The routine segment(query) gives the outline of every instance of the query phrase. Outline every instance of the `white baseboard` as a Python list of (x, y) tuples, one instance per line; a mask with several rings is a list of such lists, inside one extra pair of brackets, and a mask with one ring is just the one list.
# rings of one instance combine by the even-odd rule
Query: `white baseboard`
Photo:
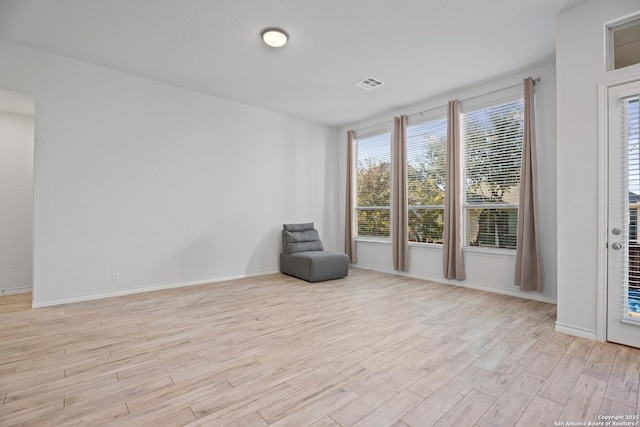
[[(277, 273), (279, 270), (266, 271), (226, 276), (213, 277), (194, 281), (165, 284), (159, 284), (136, 288), (60, 299), (33, 302), (33, 307), (37, 308), (88, 301), (106, 298), (130, 295), (139, 293), (170, 289), (245, 278), (254, 277)], [(533, 293), (526, 293), (515, 290), (511, 290), (466, 282), (461, 282), (448, 280), (441, 277), (433, 277), (425, 275), (413, 274), (391, 270), (387, 270), (359, 264), (352, 264), (351, 267), (364, 269), (413, 278), (475, 289), (495, 293), (502, 294), (549, 303), (556, 304), (556, 300), (547, 298)], [(17, 290), (15, 293), (31, 292), (31, 289)], [(575, 333), (565, 332), (573, 335), (584, 336)], [(556, 330), (558, 330), (558, 325), (556, 322)]]
[(22, 288), (21, 288), (0, 289), (0, 296), (12, 295), (26, 293), (31, 293), (33, 288), (29, 287), (24, 287)]
[(473, 283), (465, 281), (464, 282), (445, 279), (441, 277), (430, 276), (403, 272), (392, 270), (386, 270), (370, 266), (358, 264), (354, 264), (353, 267), (402, 276), (410, 277), (429, 281), (457, 286), (506, 295), (527, 299), (548, 303), (556, 305), (557, 304), (557, 300), (545, 297), (537, 293), (531, 292), (524, 292), (516, 290), (512, 290)]
[(555, 331), (566, 334), (593, 340), (597, 340), (597, 335), (596, 331), (574, 326), (566, 324), (559, 322), (555, 322)]
[(193, 286), (225, 281), (254, 277), (277, 273), (280, 271), (276, 270), (273, 271), (267, 271), (216, 277), (201, 279), (194, 281), (152, 285), (148, 286), (123, 290), (75, 297), (44, 301), (33, 301), (32, 308), (39, 308), (101, 299), (135, 294), (147, 292)]

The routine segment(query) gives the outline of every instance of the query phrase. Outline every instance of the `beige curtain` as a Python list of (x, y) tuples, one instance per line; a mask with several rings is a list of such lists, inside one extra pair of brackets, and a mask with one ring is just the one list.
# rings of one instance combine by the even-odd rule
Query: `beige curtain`
[(349, 256), (350, 262), (355, 263), (357, 259), (355, 238), (357, 234), (356, 227), (355, 209), (356, 205), (356, 190), (355, 186), (356, 182), (355, 175), (355, 132), (351, 130), (347, 132), (347, 164), (346, 187), (346, 206), (345, 229), (345, 253)]
[(392, 216), (392, 251), (394, 270), (408, 271), (408, 243), (407, 220), (407, 171), (406, 138), (407, 116), (394, 117), (393, 141), (393, 178), (392, 183), (393, 187)]
[(537, 174), (536, 161), (535, 125), (534, 102), (534, 80), (530, 77), (524, 80), (524, 131), (521, 170), (519, 207), (517, 237), (515, 283), (522, 290), (542, 291), (539, 262), (537, 196), (536, 180)]
[(463, 230), (462, 215), (462, 184), (461, 157), (460, 112), (460, 104), (458, 100), (448, 102), (447, 121), (447, 140), (445, 186), (444, 228), (443, 235), (443, 264), (444, 278), (458, 280), (465, 280), (465, 272), (462, 245), (463, 240), (462, 235)]

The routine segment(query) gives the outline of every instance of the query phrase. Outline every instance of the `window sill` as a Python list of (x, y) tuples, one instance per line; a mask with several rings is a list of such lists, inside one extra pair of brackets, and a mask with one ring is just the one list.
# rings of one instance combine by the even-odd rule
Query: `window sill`
[(356, 237), (356, 242), (372, 243), (379, 244), (391, 244), (391, 242), (390, 238), (386, 238), (366, 237)]
[(471, 254), (492, 257), (515, 258), (516, 254), (516, 249), (507, 249), (486, 247), (466, 246), (463, 248), (463, 252)]
[(430, 243), (414, 242), (410, 242), (408, 243), (409, 247), (414, 247), (424, 249), (442, 249), (443, 245), (442, 244)]

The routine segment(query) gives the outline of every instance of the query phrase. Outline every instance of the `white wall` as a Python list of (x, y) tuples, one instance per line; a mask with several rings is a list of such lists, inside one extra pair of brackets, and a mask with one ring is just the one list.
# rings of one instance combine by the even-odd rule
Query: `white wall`
[(34, 118), (30, 116), (0, 111), (0, 294), (8, 294), (31, 291), (32, 287), (33, 208), (33, 160), (34, 138)]
[(556, 58), (557, 64), (557, 115), (558, 129), (557, 133), (558, 241), (558, 314), (556, 328), (561, 331), (596, 339), (597, 319), (598, 261), (598, 193), (599, 177), (598, 108), (598, 82), (606, 79), (605, 62), (605, 23), (640, 10), (640, 2), (636, 0), (620, 0), (610, 1), (595, 0), (560, 14), (557, 18)]
[[(35, 97), (35, 189), (34, 302), (35, 306), (126, 293), (147, 288), (204, 282), (217, 279), (277, 272), (281, 223), (315, 221), (328, 249), (341, 247), (336, 240), (336, 184), (337, 134), (335, 129), (69, 59), (0, 42), (0, 88), (31, 94)], [(118, 273), (120, 280), (112, 283), (112, 273)]]
[[(528, 76), (542, 78), (535, 88), (536, 98), (536, 112), (538, 160), (538, 171), (541, 261), (543, 272), (543, 293), (523, 292), (514, 284), (515, 256), (514, 251), (482, 251), (475, 248), (464, 249), (467, 279), (463, 281), (450, 281), (443, 278), (442, 253), (440, 246), (418, 245), (410, 244), (408, 275), (436, 281), (551, 302), (555, 302), (557, 293), (556, 238), (556, 190), (555, 186), (556, 156), (555, 64), (547, 64), (444, 94), (416, 105), (406, 106), (382, 116), (349, 125), (341, 130), (341, 171), (346, 169), (346, 130), (375, 129), (377, 124), (386, 123), (391, 127), (393, 117), (402, 114), (409, 115), (446, 105), (449, 99), (471, 100), (519, 84)], [(365, 268), (393, 272), (391, 243), (357, 241), (357, 265)], [(343, 190), (340, 199), (345, 200)], [(344, 212), (344, 202), (340, 208)], [(344, 220), (340, 226), (344, 228)]]

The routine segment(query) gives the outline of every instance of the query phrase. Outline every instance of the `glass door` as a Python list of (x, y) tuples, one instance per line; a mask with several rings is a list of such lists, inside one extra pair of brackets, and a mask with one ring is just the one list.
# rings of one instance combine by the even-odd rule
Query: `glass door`
[(607, 333), (607, 340), (640, 348), (640, 247), (638, 239), (638, 213), (640, 203), (640, 81), (609, 88), (608, 105), (609, 116), (608, 157), (608, 232)]

